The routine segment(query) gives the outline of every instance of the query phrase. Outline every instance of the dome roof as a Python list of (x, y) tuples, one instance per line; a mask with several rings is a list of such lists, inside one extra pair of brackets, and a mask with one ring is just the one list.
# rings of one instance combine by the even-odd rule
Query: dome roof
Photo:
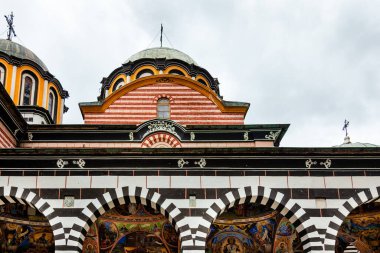
[(189, 64), (192, 64), (197, 65), (197, 64), (191, 57), (184, 53), (178, 50), (172, 48), (162, 47), (154, 47), (156, 48), (151, 48), (143, 50), (133, 55), (126, 60), (124, 64), (146, 58), (151, 59), (163, 58), (170, 59), (176, 59), (181, 60)]
[(352, 143), (349, 136), (346, 136), (344, 140), (344, 143), (339, 145), (333, 146), (335, 147), (344, 148), (348, 147), (357, 148), (374, 147), (380, 147), (379, 145), (377, 145), (369, 143), (364, 143), (358, 142)]
[(46, 66), (32, 51), (21, 45), (12, 41), (4, 39), (0, 39), (0, 52), (2, 52), (10, 56), (13, 56), (18, 58), (32, 61), (40, 66), (44, 71), (48, 71), (48, 69)]

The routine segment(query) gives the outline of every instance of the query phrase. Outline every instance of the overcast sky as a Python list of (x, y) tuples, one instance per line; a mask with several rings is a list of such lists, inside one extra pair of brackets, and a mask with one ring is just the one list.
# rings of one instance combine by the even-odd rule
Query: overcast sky
[(268, 124), (291, 123), (290, 127), (280, 146), (331, 146), (343, 143), (344, 134), (342, 128), (345, 117), (350, 121), (349, 134), (353, 142), (365, 142), (380, 144), (380, 1), (333, 1), (329, 0), (307, 1), (180, 1), (116, 1), (77, 0), (73, 1), (3, 1), (1, 3), (0, 38), (6, 38), (6, 22), (2, 16), (13, 11), (15, 16), (15, 28), (17, 36), (14, 40), (30, 49), (37, 54), (71, 95), (65, 104), (71, 109), (64, 116), (64, 124), (83, 124), (78, 102), (95, 101), (99, 93), (101, 78), (107, 76), (131, 55), (148, 47), (159, 46), (159, 38), (152, 42), (162, 22), (164, 30), (170, 41), (164, 40), (164, 46), (173, 47), (186, 53), (219, 80), (221, 92), (225, 100), (250, 102), (251, 106), (246, 118), (246, 124)]

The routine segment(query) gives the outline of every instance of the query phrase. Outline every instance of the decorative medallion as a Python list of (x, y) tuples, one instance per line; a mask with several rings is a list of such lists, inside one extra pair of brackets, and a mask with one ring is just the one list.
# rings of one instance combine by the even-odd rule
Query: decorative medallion
[(129, 134), (129, 138), (132, 142), (134, 139), (133, 132), (130, 132)]
[(275, 140), (277, 138), (281, 131), (275, 131), (277, 132), (270, 131), (269, 135), (265, 135), (265, 138), (271, 140)]
[(75, 200), (74, 196), (65, 196), (64, 199), (64, 207), (74, 207), (74, 200)]
[(64, 168), (68, 163), (68, 161), (65, 161), (61, 159), (57, 160), (57, 164), (56, 162), (58, 168)]
[(179, 160), (178, 161), (178, 167), (180, 168), (184, 168), (182, 167), (186, 164), (189, 164), (189, 162), (184, 160), (185, 159), (181, 159)]
[(305, 161), (305, 164), (306, 168), (310, 168), (309, 169), (313, 166), (311, 165), (315, 165), (318, 163), (315, 161), (311, 161), (313, 160), (309, 159)]
[(32, 141), (33, 137), (33, 134), (29, 132), (28, 135), (28, 140), (31, 141)]
[(326, 168), (330, 168), (332, 163), (333, 162), (329, 159), (325, 159), (327, 160), (324, 162), (320, 162), (320, 165), (322, 165)]
[(199, 161), (195, 161), (194, 164), (199, 166), (200, 168), (204, 168), (206, 165), (207, 164), (205, 159), (203, 158), (202, 157)]
[(143, 137), (144, 137), (151, 133), (159, 131), (165, 131), (170, 133), (174, 135), (178, 138), (180, 139), (180, 138), (176, 132), (175, 129), (174, 125), (172, 123), (164, 121), (158, 121), (158, 120), (150, 123), (148, 127), (148, 131), (145, 133)]
[(247, 130), (245, 133), (244, 131), (244, 140), (247, 141), (249, 140), (249, 135), (247, 134), (249, 134)]
[(156, 79), (156, 82), (159, 83), (170, 83), (174, 81), (170, 78), (166, 77), (164, 77)]
[(191, 132), (190, 135), (190, 141), (194, 141), (195, 140), (195, 136), (194, 132)]
[(73, 161), (73, 164), (75, 164), (79, 166), (77, 167), (84, 168), (86, 163), (83, 159), (79, 159), (78, 161)]

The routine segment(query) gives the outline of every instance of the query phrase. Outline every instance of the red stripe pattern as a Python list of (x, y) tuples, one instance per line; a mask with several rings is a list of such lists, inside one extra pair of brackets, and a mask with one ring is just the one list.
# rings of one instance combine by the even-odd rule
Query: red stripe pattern
[(12, 135), (11, 134), (4, 125), (0, 122), (0, 148), (13, 148), (16, 146), (16, 142)]
[(159, 83), (138, 88), (122, 96), (107, 108), (105, 112), (97, 113), (86, 113), (84, 116), (85, 124), (129, 124), (138, 125), (146, 121), (156, 118), (157, 99), (163, 97), (169, 98), (170, 102), (170, 119), (184, 125), (237, 125), (244, 124), (244, 113), (223, 113), (212, 101), (202, 94), (188, 87), (172, 83)]
[(155, 133), (146, 137), (142, 142), (141, 147), (144, 148), (151, 148), (158, 147), (156, 148), (165, 147), (178, 148), (182, 147), (180, 142), (177, 138), (170, 134), (162, 132), (158, 132), (160, 133)]

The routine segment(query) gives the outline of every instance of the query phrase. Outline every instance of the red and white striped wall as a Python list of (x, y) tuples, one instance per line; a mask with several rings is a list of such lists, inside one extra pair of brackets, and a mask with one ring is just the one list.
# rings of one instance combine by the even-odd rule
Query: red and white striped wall
[(112, 104), (104, 112), (86, 113), (84, 119), (86, 124), (127, 124), (138, 125), (146, 121), (156, 118), (157, 114), (156, 110), (158, 97), (166, 97), (170, 99), (170, 119), (184, 125), (236, 125), (244, 124), (244, 113), (224, 113), (208, 98), (204, 95), (188, 87), (172, 83), (158, 83), (138, 88), (122, 96)]
[(16, 147), (16, 141), (12, 135), (2, 122), (0, 122), (0, 148), (12, 148)]

